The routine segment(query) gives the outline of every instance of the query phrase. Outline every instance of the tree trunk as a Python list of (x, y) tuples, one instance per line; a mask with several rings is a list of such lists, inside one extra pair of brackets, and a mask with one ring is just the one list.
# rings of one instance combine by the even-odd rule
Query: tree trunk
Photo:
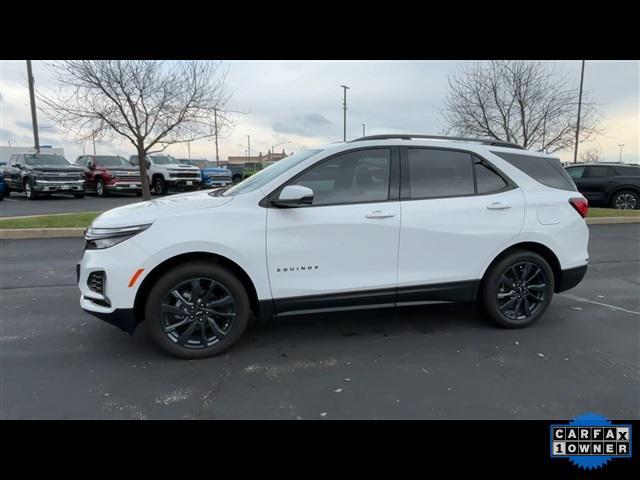
[(150, 200), (151, 198), (149, 180), (147, 169), (146, 153), (143, 145), (140, 141), (138, 144), (138, 151), (139, 167), (141, 179), (142, 191), (142, 195), (144, 200)]

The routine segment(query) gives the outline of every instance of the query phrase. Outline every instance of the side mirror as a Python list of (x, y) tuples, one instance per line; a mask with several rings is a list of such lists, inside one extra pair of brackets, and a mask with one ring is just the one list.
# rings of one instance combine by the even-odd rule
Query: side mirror
[(87, 166), (87, 168), (91, 170), (95, 170), (96, 168), (95, 164), (93, 163), (89, 163)]
[(146, 160), (146, 167), (148, 170), (151, 166), (151, 162), (148, 160)]
[(314, 192), (311, 188), (299, 185), (288, 185), (282, 189), (277, 199), (272, 199), (270, 203), (276, 207), (285, 208), (292, 208), (309, 205), (313, 203)]
[(14, 167), (16, 168), (20, 168), (18, 169), (22, 168), (22, 164), (20, 163), (14, 163)]

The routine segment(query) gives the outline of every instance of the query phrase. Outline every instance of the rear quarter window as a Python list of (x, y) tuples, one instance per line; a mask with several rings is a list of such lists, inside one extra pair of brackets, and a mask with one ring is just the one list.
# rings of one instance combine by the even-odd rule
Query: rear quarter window
[(572, 179), (562, 166), (560, 160), (555, 158), (549, 158), (511, 153), (493, 151), (492, 153), (509, 163), (540, 183), (548, 187), (571, 191), (577, 191), (576, 187)]

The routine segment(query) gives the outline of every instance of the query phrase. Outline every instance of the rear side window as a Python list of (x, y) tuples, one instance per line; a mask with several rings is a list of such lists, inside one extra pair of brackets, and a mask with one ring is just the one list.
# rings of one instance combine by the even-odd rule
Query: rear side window
[(474, 165), (475, 169), (477, 190), (477, 194), (483, 194), (497, 192), (505, 189), (508, 185), (506, 181), (489, 166), (482, 162), (479, 158), (475, 157)]
[(563, 167), (559, 159), (541, 157), (511, 153), (493, 151), (492, 153), (506, 161), (543, 185), (553, 188), (572, 191), (576, 191), (575, 184)]
[(614, 170), (610, 167), (606, 166), (591, 166), (587, 168), (584, 177), (587, 178), (600, 178), (614, 176), (616, 175)]
[(469, 153), (434, 149), (417, 149), (409, 148), (407, 152), (409, 171), (410, 194), (412, 199), (471, 195), (475, 194), (472, 157)]

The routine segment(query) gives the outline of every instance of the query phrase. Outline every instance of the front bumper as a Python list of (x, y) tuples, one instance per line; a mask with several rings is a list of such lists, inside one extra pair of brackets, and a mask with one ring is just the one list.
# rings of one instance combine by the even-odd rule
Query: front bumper
[[(136, 328), (137, 324), (133, 308), (115, 309), (111, 311), (97, 311), (94, 304), (83, 296), (81, 298), (81, 308), (86, 312), (99, 319), (117, 327), (131, 335), (133, 334)], [(86, 302), (91, 303), (92, 304), (91, 308), (85, 308)]]
[(138, 181), (131, 182), (123, 181), (119, 181), (108, 184), (105, 184), (105, 188), (109, 191), (132, 191), (141, 190), (141, 183)]
[(80, 181), (67, 182), (55, 181), (51, 181), (36, 179), (34, 184), (33, 189), (38, 192), (84, 192), (85, 188), (85, 184), (84, 180)]

